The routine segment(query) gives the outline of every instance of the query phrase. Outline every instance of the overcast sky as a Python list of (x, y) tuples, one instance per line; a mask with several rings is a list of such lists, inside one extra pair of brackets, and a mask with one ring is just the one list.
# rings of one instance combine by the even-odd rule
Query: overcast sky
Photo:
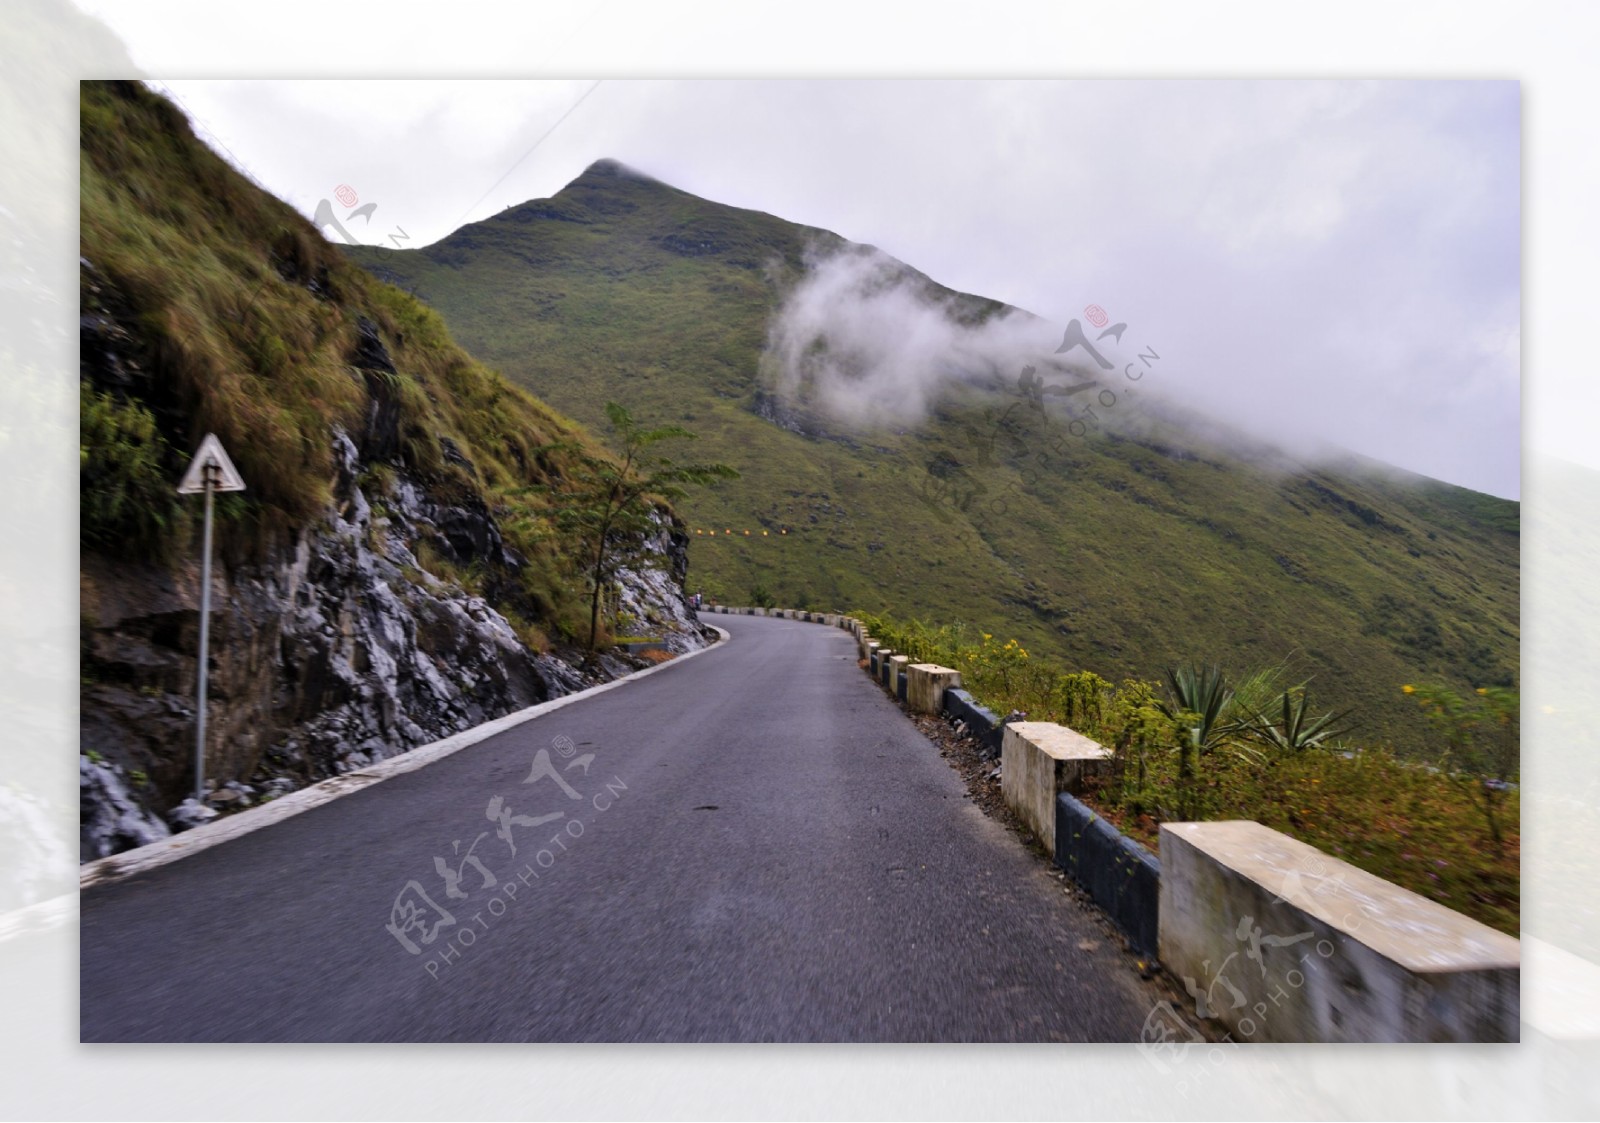
[(515, 203), (553, 194), (594, 160), (609, 155), (698, 195), (779, 215), (874, 244), (952, 287), (1004, 300), (1063, 323), (1094, 303), (1162, 353), (1164, 388), (1297, 450), (1325, 442), (1503, 497), (1519, 495), (1520, 93), (1516, 82), (1246, 82), (576, 81), (166, 82), (209, 137), (262, 184), (310, 216), (344, 186), (375, 210), (346, 229), (375, 243), (402, 229), (415, 247)]

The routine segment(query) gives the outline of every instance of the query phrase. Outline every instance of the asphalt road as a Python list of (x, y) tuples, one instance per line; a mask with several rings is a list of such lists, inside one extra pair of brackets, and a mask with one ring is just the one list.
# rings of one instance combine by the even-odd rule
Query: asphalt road
[[(81, 921), (81, 1038), (86, 1041), (970, 1041), (1137, 1040), (1152, 998), (1118, 949), (1018, 840), (968, 801), (960, 778), (902, 712), (856, 668), (853, 639), (825, 625), (718, 615), (732, 640), (676, 667), (540, 717), (433, 764), (139, 877), (84, 892)], [(461, 875), (451, 898), (437, 866)]]

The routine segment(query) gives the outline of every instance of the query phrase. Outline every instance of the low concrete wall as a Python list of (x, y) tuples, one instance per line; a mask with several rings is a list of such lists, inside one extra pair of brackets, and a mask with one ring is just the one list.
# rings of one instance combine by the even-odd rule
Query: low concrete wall
[(1001, 792), (1008, 806), (1019, 816), (1041, 843), (1054, 850), (1056, 843), (1056, 796), (1061, 791), (1078, 792), (1086, 775), (1109, 768), (1111, 752), (1066, 726), (1045, 722), (1012, 722), (1005, 724), (1001, 752)]
[(1121, 832), (1070, 793), (1062, 792), (1056, 798), (1054, 851), (1056, 864), (1066, 871), (1116, 923), (1136, 951), (1154, 957), (1158, 949), (1161, 866), (1159, 859), (1144, 847)]
[(1517, 1041), (1520, 1035), (1520, 944), (1515, 939), (1260, 824), (1247, 821), (1166, 824), (1161, 827), (1160, 961), (1195, 999), (1199, 1016), (1220, 1018), (1236, 1040), (1296, 1042), (1458, 1042)]
[(643, 640), (641, 641), (629, 641), (618, 643), (617, 647), (631, 654), (635, 654), (650, 651), (667, 651), (667, 646), (665, 642), (660, 640)]
[(957, 688), (946, 690), (944, 700), (944, 710), (947, 715), (966, 724), (969, 734), (978, 739), (988, 756), (999, 756), (1003, 735), (1002, 719), (991, 711), (977, 702), (969, 692)]
[(936, 715), (942, 712), (945, 690), (962, 685), (959, 671), (934, 664), (920, 664), (912, 663), (907, 665), (907, 705), (913, 712)]

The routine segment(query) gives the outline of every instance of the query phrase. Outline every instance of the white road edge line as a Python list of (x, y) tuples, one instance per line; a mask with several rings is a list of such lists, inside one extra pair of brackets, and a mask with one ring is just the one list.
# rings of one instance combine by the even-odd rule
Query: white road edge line
[[(390, 778), (414, 771), (548, 713), (657, 673), (671, 669), (696, 656), (718, 648), (731, 637), (728, 632), (711, 624), (704, 624), (719, 634), (718, 641), (665, 662), (513, 713), (349, 773), (338, 776), (264, 804), (156, 842), (81, 865), (79, 891), (145, 872), (264, 828)], [(41, 917), (53, 915), (53, 901), (45, 901), (0, 918), (0, 941), (12, 933), (14, 917), (24, 931), (33, 927), (22, 915), (40, 909)], [(76, 899), (70, 894), (56, 900)]]

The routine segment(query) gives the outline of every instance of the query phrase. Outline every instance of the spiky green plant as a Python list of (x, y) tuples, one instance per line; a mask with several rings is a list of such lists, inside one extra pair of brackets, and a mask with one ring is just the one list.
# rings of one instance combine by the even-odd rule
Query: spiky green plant
[(1341, 724), (1349, 719), (1354, 711), (1327, 712), (1317, 717), (1309, 717), (1309, 697), (1302, 686), (1282, 691), (1276, 713), (1269, 713), (1266, 708), (1251, 709), (1243, 731), (1246, 736), (1268, 748), (1288, 752), (1296, 752), (1320, 746), (1349, 732), (1351, 727)]
[(1161, 704), (1162, 712), (1186, 729), (1196, 753), (1204, 754), (1227, 742), (1240, 731), (1241, 726), (1234, 714), (1233, 704), (1235, 693), (1220, 667), (1214, 664), (1205, 668), (1189, 665), (1166, 669), (1166, 676), (1171, 698)]

